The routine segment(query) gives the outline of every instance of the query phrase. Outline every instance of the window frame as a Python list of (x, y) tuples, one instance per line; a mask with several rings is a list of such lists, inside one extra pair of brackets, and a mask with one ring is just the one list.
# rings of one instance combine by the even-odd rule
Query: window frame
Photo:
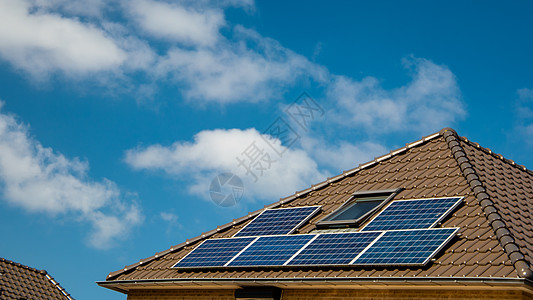
[[(358, 227), (386, 205), (401, 191), (404, 189), (402, 188), (397, 188), (395, 189), (374, 190), (366, 191), (360, 191), (354, 192), (351, 196), (345, 203), (323, 218), (316, 223), (317, 229), (328, 229), (352, 227)], [(372, 209), (368, 211), (360, 217), (356, 219), (346, 220), (336, 220), (332, 221), (326, 220), (333, 216), (343, 210), (345, 210), (352, 206), (353, 204), (357, 203), (358, 199), (361, 199), (380, 196), (385, 194), (389, 195), (378, 205)]]

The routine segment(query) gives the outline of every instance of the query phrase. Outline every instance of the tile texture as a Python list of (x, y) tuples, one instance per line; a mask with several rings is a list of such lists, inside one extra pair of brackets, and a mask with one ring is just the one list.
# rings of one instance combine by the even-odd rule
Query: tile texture
[(9, 300), (14, 299), (18, 300), (22, 299), (29, 300), (50, 300), (54, 299), (61, 300), (72, 300), (71, 296), (44, 270), (38, 270), (0, 257), (0, 299), (5, 300)]

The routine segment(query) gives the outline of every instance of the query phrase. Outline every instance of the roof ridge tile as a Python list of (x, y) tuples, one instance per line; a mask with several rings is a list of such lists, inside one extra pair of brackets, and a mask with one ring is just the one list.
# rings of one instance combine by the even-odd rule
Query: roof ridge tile
[[(442, 133), (451, 151), (473, 192), (475, 196), (482, 208), (489, 223), (492, 227), (502, 247), (505, 251), (519, 275), (523, 278), (533, 279), (533, 273), (523, 254), (521, 253), (520, 248), (516, 243), (510, 232), (499, 213), (479, 178), (459, 141), (469, 142), (466, 138), (459, 137), (453, 129), (443, 129)], [(480, 146), (475, 148), (481, 148)], [(489, 148), (490, 153), (492, 153)], [(498, 158), (499, 156), (494, 156)]]

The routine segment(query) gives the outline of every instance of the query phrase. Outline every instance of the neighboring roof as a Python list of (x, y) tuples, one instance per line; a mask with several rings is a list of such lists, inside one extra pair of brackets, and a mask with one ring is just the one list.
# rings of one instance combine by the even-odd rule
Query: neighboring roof
[(452, 129), (444, 129), (438, 132), (342, 174), (270, 205), (264, 208), (322, 205), (322, 211), (301, 227), (296, 233), (308, 233), (315, 229), (315, 223), (343, 204), (354, 192), (403, 188), (394, 199), (410, 199), (434, 197), (464, 196), (465, 203), (443, 221), (441, 227), (460, 227), (459, 236), (435, 257), (435, 261), (423, 267), (292, 267), (264, 267), (243, 270), (239, 268), (196, 270), (171, 269), (173, 265), (207, 238), (231, 237), (263, 210), (257, 211), (181, 244), (108, 275), (107, 280), (98, 284), (120, 291), (126, 291), (129, 284), (170, 284), (177, 286), (198, 285), (203, 282), (215, 286), (225, 283), (254, 282), (286, 283), (291, 282), (311, 284), (318, 281), (347, 281), (351, 284), (388, 281), (407, 282), (422, 280), (435, 282), (439, 280), (489, 282), (493, 280), (514, 280), (531, 285), (533, 277), (530, 267), (533, 263), (533, 173), (525, 168), (457, 135)]
[(45, 300), (49, 299), (62, 300), (72, 300), (73, 298), (44, 270), (38, 270), (0, 257), (0, 299), (5, 300), (13, 299), (18, 300), (22, 299), (29, 300)]

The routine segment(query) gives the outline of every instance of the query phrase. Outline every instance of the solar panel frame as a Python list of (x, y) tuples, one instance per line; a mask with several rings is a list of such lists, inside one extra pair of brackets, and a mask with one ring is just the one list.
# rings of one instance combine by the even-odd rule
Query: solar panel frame
[[(321, 206), (303, 206), (299, 207), (292, 207), (272, 209), (266, 209), (264, 210), (250, 222), (245, 226), (238, 231), (233, 237), (238, 237), (261, 236), (279, 235), (284, 234), (291, 234), (298, 228), (314, 216), (321, 210)], [(274, 232), (270, 234), (263, 234), (255, 232), (253, 234), (245, 235), (241, 234), (249, 230), (250, 226), (254, 226), (253, 224), (256, 220), (260, 220), (261, 216), (270, 211), (292, 210), (303, 209), (306, 208), (316, 208), (307, 214), (308, 215), (299, 222), (293, 226), (288, 231), (284, 232)]]
[[(243, 251), (260, 237), (237, 237), (235, 238), (205, 239), (205, 240), (179, 260), (177, 263), (172, 266), (172, 268), (201, 268), (222, 267), (235, 258), (236, 255)], [(193, 265), (192, 262), (187, 262), (187, 266), (182, 264), (192, 257), (198, 255), (198, 251), (205, 251), (204, 248), (208, 247), (207, 250), (216, 248), (216, 247), (211, 247), (206, 245), (213, 243), (222, 242), (229, 242), (234, 241), (238, 243), (245, 243), (244, 247), (232, 252), (227, 255), (228, 252), (221, 252), (226, 255), (220, 255), (213, 257), (212, 255), (208, 257), (206, 256), (200, 256), (203, 258), (202, 263)], [(217, 247), (219, 249), (224, 249), (226, 248), (235, 249), (235, 245), (231, 246), (227, 246), (223, 247)], [(213, 251), (209, 251), (212, 253)]]
[[(362, 266), (424, 266), (455, 237), (459, 228), (431, 228), (427, 229), (399, 230), (386, 231), (370, 245), (358, 256), (352, 261), (351, 265)], [(431, 237), (439, 243), (432, 245), (431, 250), (425, 249), (429, 245), (421, 245), (421, 242), (429, 239), (420, 239), (421, 232), (426, 232), (429, 234), (423, 237)], [(394, 240), (392, 236), (390, 239), (387, 235), (400, 235), (401, 240), (399, 239)], [(439, 240), (433, 238), (440, 231), (443, 237)], [(401, 236), (402, 232), (412, 235), (409, 237)], [(428, 253), (425, 255), (415, 255), (423, 252)], [(388, 249), (394, 249), (394, 251), (385, 251)], [(401, 260), (405, 258), (411, 261)], [(408, 254), (405, 257), (401, 254)], [(381, 248), (386, 250), (379, 251)], [(420, 249), (417, 251), (412, 251), (416, 249)], [(369, 258), (364, 256), (370, 256)]]
[(325, 233), (319, 234), (306, 245), (285, 263), (286, 266), (348, 266), (354, 259), (380, 236), (383, 232), (336, 232), (332, 233)]
[[(424, 229), (433, 228), (441, 221), (445, 218), (463, 202), (464, 197), (443, 197), (437, 198), (405, 199), (392, 201), (380, 212), (361, 229), (361, 232), (378, 231), (402, 230), (415, 229)], [(455, 200), (451, 206), (435, 218), (433, 222), (428, 224), (427, 222), (422, 223), (420, 220), (425, 220), (419, 217), (422, 213), (420, 207), (411, 208), (413, 211), (408, 219), (401, 218), (401, 214), (386, 216), (391, 211), (386, 211), (389, 209), (393, 209), (400, 205), (407, 203), (437, 200), (442, 200), (447, 199)], [(418, 221), (416, 226), (404, 224), (404, 226), (400, 226), (407, 221), (406, 220)], [(392, 225), (385, 225), (385, 223), (392, 223)], [(408, 207), (403, 210), (407, 210), (410, 208)], [(389, 217), (390, 221), (386, 218)]]
[[(234, 257), (235, 258), (226, 264), (227, 267), (247, 267), (282, 266), (306, 245), (317, 236), (313, 234), (299, 234), (297, 235), (282, 235), (260, 236), (244, 250)], [(292, 243), (289, 239), (293, 239)], [(289, 247), (284, 249), (283, 247)]]

